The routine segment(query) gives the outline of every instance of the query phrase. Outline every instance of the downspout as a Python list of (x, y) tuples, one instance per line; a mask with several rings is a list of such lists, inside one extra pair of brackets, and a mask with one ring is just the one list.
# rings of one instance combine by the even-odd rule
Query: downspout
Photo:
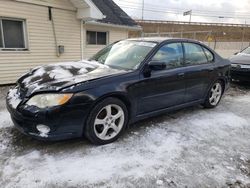
[(52, 7), (48, 7), (49, 13), (49, 20), (50, 20), (52, 24), (52, 27), (54, 38), (56, 50), (56, 53), (57, 57), (60, 57), (60, 54), (58, 48), (58, 44), (56, 34), (54, 21), (52, 13)]
[(83, 46), (83, 33), (84, 35), (83, 31), (84, 21), (83, 20), (79, 21), (81, 22), (80, 27), (80, 42), (81, 48), (80, 46), (81, 54), (81, 60), (83, 60), (84, 56), (84, 54), (83, 49), (84, 51)]

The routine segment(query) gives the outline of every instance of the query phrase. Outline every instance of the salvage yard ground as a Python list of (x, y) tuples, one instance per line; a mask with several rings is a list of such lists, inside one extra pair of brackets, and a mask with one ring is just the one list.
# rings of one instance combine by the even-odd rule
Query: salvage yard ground
[(198, 106), (142, 121), (130, 128), (117, 142), (103, 146), (94, 146), (83, 139), (77, 139), (60, 142), (43, 142), (32, 139), (21, 134), (15, 129), (5, 108), (4, 97), (8, 88), (0, 88), (0, 185), (5, 188), (22, 187), (104, 187), (243, 187), (250, 188), (250, 88), (245, 85), (233, 85), (216, 109), (208, 110)]

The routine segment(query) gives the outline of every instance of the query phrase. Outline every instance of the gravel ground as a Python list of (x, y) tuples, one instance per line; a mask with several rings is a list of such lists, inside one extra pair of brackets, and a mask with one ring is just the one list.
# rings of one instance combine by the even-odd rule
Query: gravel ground
[(134, 125), (117, 142), (104, 146), (94, 146), (83, 139), (77, 139), (59, 142), (43, 142), (32, 139), (21, 134), (15, 129), (5, 108), (4, 97), (8, 88), (0, 88), (0, 185), (7, 188), (18, 187), (115, 187), (221, 187), (237, 187), (250, 188), (250, 118), (249, 114), (250, 104), (250, 86), (244, 85), (233, 85), (216, 109), (207, 110), (197, 106), (142, 121)]

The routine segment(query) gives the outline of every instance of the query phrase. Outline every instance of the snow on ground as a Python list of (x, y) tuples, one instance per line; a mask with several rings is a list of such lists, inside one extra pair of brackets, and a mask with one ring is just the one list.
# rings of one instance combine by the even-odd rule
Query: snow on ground
[(94, 187), (191, 187), (235, 187), (239, 186), (246, 187), (250, 186), (250, 118), (249, 114), (250, 104), (250, 92), (237, 95), (227, 95), (216, 109), (206, 110), (200, 107), (193, 107), (154, 118), (148, 119), (138, 123), (127, 131), (117, 142), (103, 146), (94, 146), (82, 139), (59, 142), (43, 142), (31, 139), (21, 134), (13, 128), (10, 118), (6, 111), (0, 111), (0, 181), (1, 187), (11, 188), (16, 187)]
[(13, 124), (10, 120), (10, 116), (8, 112), (6, 110), (4, 111), (0, 111), (0, 129), (13, 126)]

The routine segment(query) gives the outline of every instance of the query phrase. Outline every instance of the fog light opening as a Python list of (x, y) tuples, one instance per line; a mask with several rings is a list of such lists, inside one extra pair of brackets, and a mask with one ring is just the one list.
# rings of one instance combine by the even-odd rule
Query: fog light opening
[(45, 125), (37, 125), (36, 127), (39, 132), (41, 137), (48, 137), (48, 133), (50, 132), (50, 127), (49, 127)]

